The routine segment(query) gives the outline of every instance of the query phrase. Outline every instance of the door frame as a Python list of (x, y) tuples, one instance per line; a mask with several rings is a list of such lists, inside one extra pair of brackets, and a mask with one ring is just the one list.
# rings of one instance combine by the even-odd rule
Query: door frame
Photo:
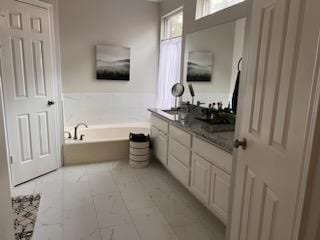
[[(57, 0), (50, 1), (46, 0), (11, 0), (14, 2), (18, 2), (28, 4), (48, 10), (51, 24), (51, 37), (52, 53), (53, 75), (54, 73), (53, 79), (55, 79), (54, 84), (54, 97), (56, 102), (55, 121), (56, 128), (57, 132), (56, 139), (56, 154), (57, 158), (56, 161), (59, 169), (62, 165), (63, 158), (62, 157), (62, 146), (64, 142), (64, 129), (63, 106), (62, 88), (61, 71), (61, 62), (59, 33), (58, 10)], [(6, 157), (2, 156), (7, 160), (10, 182), (10, 188), (14, 187), (12, 179), (12, 172), (10, 159), (10, 155), (8, 146), (7, 125), (5, 122), (4, 129), (6, 144), (7, 148)], [(3, 99), (4, 95), (2, 84), (0, 84), (1, 97), (0, 104), (5, 107), (5, 104)], [(3, 109), (3, 114), (6, 123), (6, 113)]]
[[(317, 72), (320, 70), (320, 37), (319, 35), (317, 54), (315, 59), (313, 59), (313, 69), (312, 90), (309, 99), (309, 104), (307, 107), (307, 116), (306, 133), (304, 137), (306, 140), (304, 144), (303, 159), (305, 159), (301, 167), (300, 176), (298, 195), (296, 201), (296, 205), (294, 229), (291, 233), (292, 240), (298, 240), (300, 236), (303, 225), (302, 220), (306, 213), (306, 209), (305, 207), (307, 195), (307, 191), (311, 184), (310, 178), (312, 173), (311, 168), (318, 161), (320, 164), (320, 151), (318, 151), (320, 143), (320, 77)], [(240, 138), (240, 128), (243, 115), (241, 111), (244, 101), (247, 82), (248, 58), (248, 48), (249, 42), (248, 42), (250, 31), (252, 4), (247, 17), (243, 63), (240, 87), (238, 104), (239, 114), (238, 113), (235, 132), (235, 139)], [(233, 200), (235, 185), (236, 168), (238, 159), (238, 151), (234, 151), (233, 156), (233, 166), (231, 180), (229, 206), (230, 211), (228, 217), (226, 239), (230, 240), (231, 226), (233, 207)], [(306, 6), (310, 0), (301, 0), (301, 7), (302, 7), (298, 32), (297, 37), (298, 45), (297, 53), (299, 53), (303, 27), (303, 23), (305, 22), (305, 14)]]

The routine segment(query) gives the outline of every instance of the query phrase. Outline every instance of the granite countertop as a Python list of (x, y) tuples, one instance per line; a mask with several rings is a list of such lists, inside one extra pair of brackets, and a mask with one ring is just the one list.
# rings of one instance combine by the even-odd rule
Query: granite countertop
[(216, 125), (210, 125), (194, 118), (190, 118), (189, 114), (185, 113), (171, 114), (165, 112), (159, 109), (147, 109), (152, 113), (160, 117), (161, 118), (170, 122), (175, 126), (182, 129), (191, 134), (205, 141), (210, 143), (232, 155), (233, 149), (234, 131), (224, 131), (218, 128), (223, 128), (226, 126)]

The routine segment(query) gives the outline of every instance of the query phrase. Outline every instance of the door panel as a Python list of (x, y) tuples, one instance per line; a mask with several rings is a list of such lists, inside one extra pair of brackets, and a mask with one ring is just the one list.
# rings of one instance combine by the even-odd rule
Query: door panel
[(20, 13), (14, 12), (10, 12), (9, 15), (9, 20), (11, 29), (15, 29), (20, 30), (22, 29), (22, 14)]
[(25, 67), (25, 60), (23, 45), (24, 47), (23, 39), (19, 38), (12, 38), (11, 42), (12, 46), (12, 50), (13, 66), (14, 70), (15, 88), (16, 97), (19, 98), (23, 97), (27, 97), (27, 88), (26, 84)]
[[(238, 151), (231, 230), (231, 239), (250, 240), (270, 239), (277, 240), (290, 240), (295, 227), (296, 207), (299, 190), (300, 176), (304, 159), (304, 152), (307, 121), (307, 113), (311, 88), (312, 72), (305, 72), (304, 78), (297, 78), (297, 68), (299, 64), (299, 45), (300, 26), (303, 7), (301, 0), (254, 0), (250, 30), (248, 67), (245, 97), (243, 105), (240, 135), (246, 138), (248, 143), (247, 149)], [(306, 64), (301, 61), (301, 65)]]
[(36, 90), (36, 96), (46, 96), (46, 88), (44, 71), (43, 58), (44, 60), (43, 49), (43, 42), (38, 40), (33, 40), (32, 43), (33, 56), (34, 74)]
[(24, 114), (26, 115), (22, 115), (18, 116), (19, 136), (20, 140), (21, 158), (22, 156), (21, 161), (25, 162), (26, 161), (32, 161), (33, 158), (32, 153), (31, 133), (30, 128), (30, 118), (29, 114)]
[(38, 127), (40, 131), (39, 137), (40, 141), (40, 157), (43, 157), (49, 154), (50, 154), (49, 128), (48, 120), (48, 116), (47, 112), (40, 112), (42, 113), (38, 113), (38, 122), (39, 126)]
[(8, 9), (8, 23), (7, 28), (0, 32), (0, 44), (2, 47), (2, 69), (4, 69), (2, 81), (6, 114), (6, 120), (10, 155), (14, 158), (11, 166), (12, 178), (14, 185), (24, 182), (58, 168), (56, 150), (56, 111), (55, 106), (48, 106), (48, 101), (54, 100), (55, 93), (53, 73), (53, 66), (50, 23), (49, 10), (31, 5), (18, 2), (14, 2), (12, 9)]

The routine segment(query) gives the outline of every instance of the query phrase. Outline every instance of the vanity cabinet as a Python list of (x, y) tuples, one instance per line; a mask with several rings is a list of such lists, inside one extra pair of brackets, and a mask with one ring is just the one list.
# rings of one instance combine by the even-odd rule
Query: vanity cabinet
[(232, 155), (203, 140), (202, 139), (187, 132), (152, 114), (151, 122), (152, 126), (151, 131), (151, 135), (153, 142), (154, 154), (156, 158), (162, 162), (165, 167), (184, 185), (212, 212), (224, 223), (227, 221), (230, 185), (232, 168)]
[(152, 124), (151, 131), (151, 137), (153, 144), (153, 153), (156, 158), (161, 161), (163, 165), (167, 166), (168, 164), (168, 135), (169, 123), (159, 118), (152, 116), (151, 119), (151, 126)]
[(200, 138), (194, 137), (193, 139), (191, 177), (191, 190), (203, 203), (207, 204), (209, 208), (222, 222), (226, 223), (228, 214), (229, 195), (231, 179), (232, 165), (232, 155), (227, 153), (205, 141), (201, 140)]
[(193, 146), (192, 151), (196, 153), (200, 156), (219, 168), (225, 171), (226, 173), (231, 174), (232, 170), (232, 155), (227, 153), (224, 151), (216, 147), (211, 144), (200, 139), (201, 138), (194, 137), (193, 140)]
[(169, 130), (169, 139), (168, 162), (168, 168), (171, 173), (182, 183), (189, 188), (190, 177), (191, 155), (191, 144), (192, 138), (191, 134), (187, 133), (184, 131), (174, 126), (170, 125)]

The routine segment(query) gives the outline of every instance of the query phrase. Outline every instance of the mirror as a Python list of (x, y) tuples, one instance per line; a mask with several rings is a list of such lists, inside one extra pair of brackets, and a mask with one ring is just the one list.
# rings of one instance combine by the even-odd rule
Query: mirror
[[(232, 98), (235, 87), (238, 74), (238, 65), (239, 61), (242, 57), (243, 53), (245, 26), (245, 19), (240, 19), (233, 22), (231, 22), (208, 29), (186, 35), (184, 60), (183, 83), (185, 87), (192, 83), (194, 91), (194, 103), (201, 102), (207, 107), (214, 102), (222, 102), (224, 108), (232, 105)], [(185, 102), (192, 102), (192, 98), (190, 91), (186, 91), (182, 100)], [(239, 67), (241, 71), (241, 63)]]

